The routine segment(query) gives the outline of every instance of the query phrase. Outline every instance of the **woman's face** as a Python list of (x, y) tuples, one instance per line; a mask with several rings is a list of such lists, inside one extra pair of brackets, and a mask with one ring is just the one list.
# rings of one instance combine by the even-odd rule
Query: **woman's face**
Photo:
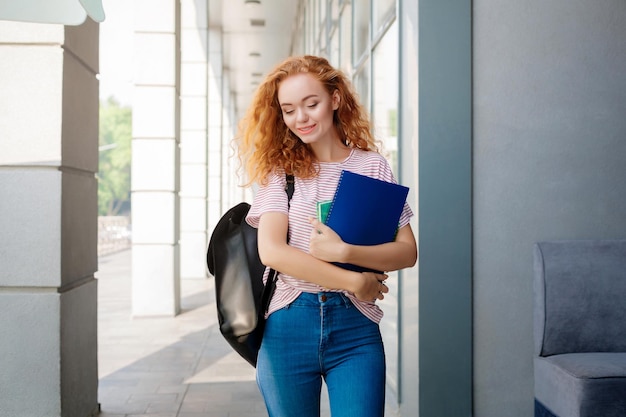
[(322, 84), (312, 75), (305, 73), (289, 76), (280, 83), (278, 89), (278, 99), (282, 112), (283, 120), (288, 128), (305, 143), (309, 144), (329, 142), (338, 138), (333, 121), (333, 115), (339, 104), (339, 94), (335, 91), (331, 96), (326, 90)]

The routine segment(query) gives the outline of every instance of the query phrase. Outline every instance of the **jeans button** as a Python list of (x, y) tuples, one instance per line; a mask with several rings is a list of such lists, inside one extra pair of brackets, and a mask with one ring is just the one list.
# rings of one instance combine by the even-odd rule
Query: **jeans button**
[(321, 297), (321, 301), (324, 302), (328, 301), (327, 300), (327, 296), (323, 294)]

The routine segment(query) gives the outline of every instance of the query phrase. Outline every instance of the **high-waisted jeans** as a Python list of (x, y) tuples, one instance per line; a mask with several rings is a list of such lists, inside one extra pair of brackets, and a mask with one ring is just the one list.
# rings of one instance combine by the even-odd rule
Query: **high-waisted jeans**
[(257, 363), (257, 381), (266, 404), (270, 417), (318, 417), (320, 413), (320, 396), (323, 377), (327, 386), (332, 417), (380, 417), (384, 415), (385, 391), (385, 358), (383, 345), (378, 324), (373, 322), (360, 313), (347, 297), (339, 293), (324, 292), (320, 293), (303, 293), (290, 305), (271, 314), (267, 321), (264, 336)]

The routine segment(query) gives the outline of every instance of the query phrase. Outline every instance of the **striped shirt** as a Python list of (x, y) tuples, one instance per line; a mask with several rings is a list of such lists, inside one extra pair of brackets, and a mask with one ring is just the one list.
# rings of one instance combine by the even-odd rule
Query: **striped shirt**
[[(267, 212), (280, 212), (289, 216), (289, 245), (308, 253), (309, 249), (309, 240), (312, 229), (308, 219), (316, 216), (317, 202), (332, 200), (339, 181), (342, 169), (389, 182), (397, 183), (386, 159), (378, 153), (353, 148), (349, 156), (343, 162), (320, 162), (319, 176), (309, 179), (295, 178), (295, 187), (289, 210), (285, 190), (286, 179), (284, 173), (279, 172), (270, 175), (268, 185), (259, 188), (246, 219), (251, 226), (258, 228), (261, 215)], [(357, 299), (353, 294), (343, 290), (329, 290), (313, 283), (280, 273), (275, 293), (270, 303), (267, 315), (290, 304), (303, 292), (315, 293), (323, 291), (343, 292), (365, 316), (377, 323), (382, 319), (383, 311), (373, 302), (368, 302)], [(400, 228), (406, 226), (414, 214), (406, 201), (399, 223)], [(263, 279), (267, 279), (269, 268), (267, 268)]]

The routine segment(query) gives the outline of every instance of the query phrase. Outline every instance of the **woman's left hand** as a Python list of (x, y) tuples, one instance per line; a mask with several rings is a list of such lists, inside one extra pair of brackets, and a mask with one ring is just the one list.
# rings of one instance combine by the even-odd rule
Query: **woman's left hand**
[(311, 232), (310, 239), (309, 251), (311, 255), (321, 260), (328, 262), (344, 262), (344, 252), (347, 248), (347, 245), (341, 239), (338, 234), (329, 227), (313, 217), (308, 220), (313, 227)]

